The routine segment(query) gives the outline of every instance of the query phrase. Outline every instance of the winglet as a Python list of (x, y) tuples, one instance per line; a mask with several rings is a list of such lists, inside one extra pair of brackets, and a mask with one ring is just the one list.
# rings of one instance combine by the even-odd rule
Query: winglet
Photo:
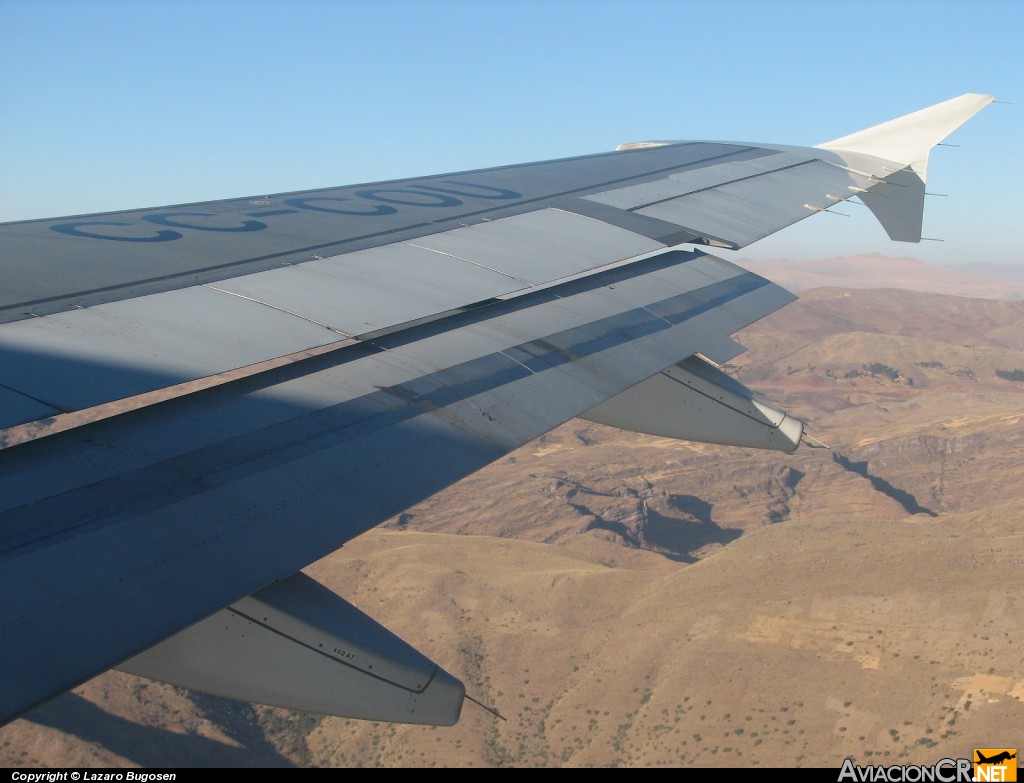
[(966, 94), (961, 96), (817, 146), (827, 150), (859, 152), (903, 164), (913, 169), (920, 177), (922, 181), (926, 181), (928, 156), (931, 149), (994, 100), (994, 96), (978, 94)]
[(837, 153), (865, 154), (903, 166), (884, 177), (886, 184), (898, 186), (860, 194), (860, 198), (871, 210), (891, 238), (898, 241), (920, 242), (928, 161), (931, 149), (995, 99), (992, 95), (966, 94), (861, 131), (816, 146)]

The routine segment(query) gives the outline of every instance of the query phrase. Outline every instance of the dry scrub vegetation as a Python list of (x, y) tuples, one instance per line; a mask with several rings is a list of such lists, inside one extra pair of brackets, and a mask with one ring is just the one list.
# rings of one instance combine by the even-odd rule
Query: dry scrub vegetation
[(783, 455), (681, 443), (573, 421), (355, 541), (308, 570), (465, 681), (471, 696), (502, 711), (505, 722), (468, 703), (459, 726), (448, 729), (373, 724), (243, 705), (117, 674), (104, 674), (0, 730), (0, 763), (11, 765), (664, 766), (838, 766), (846, 755), (862, 763), (926, 762), (969, 754), (974, 746), (1018, 746), (1024, 718), (1024, 668), (1018, 647), (1024, 566), (1021, 502), (1024, 497), (1024, 386), (998, 371), (1024, 367), (1024, 304), (908, 292), (820, 289), (739, 335), (749, 350), (732, 369), (740, 378), (809, 423), (809, 433), (830, 446)]

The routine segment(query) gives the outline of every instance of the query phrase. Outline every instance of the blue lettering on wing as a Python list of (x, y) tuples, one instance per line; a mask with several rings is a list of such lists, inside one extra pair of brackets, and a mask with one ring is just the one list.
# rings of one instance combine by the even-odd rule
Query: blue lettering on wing
[(250, 217), (268, 217), (295, 213), (296, 209), (273, 209), (246, 213), (245, 214)]
[(508, 199), (521, 198), (522, 194), (512, 190), (452, 180), (445, 180), (441, 183), (448, 185), (456, 185), (462, 188), (471, 188), (485, 193), (477, 192), (467, 192), (463, 190), (458, 190), (427, 185), (417, 185), (417, 189), (446, 193), (473, 198), (496, 199)]
[(385, 205), (379, 205), (367, 211), (340, 209), (314, 205), (312, 202), (348, 202), (352, 199), (337, 197), (309, 197), (307, 198), (297, 198), (285, 199), (283, 203), (299, 208), (336, 214), (357, 215), (385, 215), (397, 212), (396, 208)]
[[(364, 198), (394, 204), (413, 206), (440, 207), (460, 206), (463, 202), (453, 197), (406, 188), (378, 188), (356, 191), (355, 195)], [(395, 193), (418, 197), (417, 201), (399, 198), (381, 196), (380, 193)]]
[(155, 235), (144, 237), (131, 237), (97, 233), (81, 229), (80, 226), (130, 226), (131, 223), (106, 221), (89, 221), (85, 222), (59, 224), (50, 226), (51, 230), (68, 235), (107, 240), (134, 242), (159, 242), (176, 240), (182, 238), (182, 233), (170, 230), (160, 230)]
[[(292, 208), (269, 209), (243, 213), (247, 217), (273, 217), (305, 210), (341, 215), (364, 216), (382, 216), (398, 213), (396, 206), (454, 208), (464, 203), (459, 197), (470, 199), (504, 200), (521, 198), (522, 194), (513, 190), (457, 180), (434, 180), (444, 186), (421, 184), (400, 188), (370, 188), (354, 191), (352, 197), (332, 196), (309, 196), (284, 199), (282, 203)], [(149, 214), (141, 217), (146, 222), (178, 229), (214, 232), (237, 233), (257, 231), (269, 228), (266, 223), (256, 220), (244, 220), (238, 225), (221, 226), (205, 224), (201, 221), (186, 221), (179, 218), (216, 218), (218, 213), (195, 211), (178, 211)], [(132, 226), (132, 223), (109, 221), (84, 221), (51, 225), (50, 230), (72, 236), (130, 242), (163, 242), (184, 238), (179, 231), (165, 229), (148, 236), (124, 236), (92, 230), (88, 226)], [(378, 202), (372, 206), (368, 201)]]
[(213, 217), (215, 213), (203, 212), (171, 212), (147, 215), (143, 216), (143, 221), (180, 228), (208, 231), (223, 232), (244, 232), (262, 230), (267, 228), (267, 224), (260, 221), (243, 221), (242, 225), (231, 227), (201, 225), (186, 223), (170, 219), (178, 216), (195, 217)]

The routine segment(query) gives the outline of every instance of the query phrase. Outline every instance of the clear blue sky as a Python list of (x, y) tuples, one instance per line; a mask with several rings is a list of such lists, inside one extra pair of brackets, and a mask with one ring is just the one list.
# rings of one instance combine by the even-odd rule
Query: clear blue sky
[(747, 249), (747, 256), (808, 258), (876, 251), (944, 263), (987, 261), (1024, 264), (1022, 202), (1024, 119), (1024, 4), (1021, 0), (762, 2), (416, 0), (291, 0), (0, 0), (0, 222), (328, 186), (545, 159), (607, 150), (624, 141), (657, 138), (819, 143), (966, 92), (984, 92), (1017, 105), (993, 105), (953, 136), (960, 148), (939, 148), (932, 158), (929, 186), (950, 197), (929, 199), (925, 234), (947, 240), (913, 245), (890, 243), (862, 206), (847, 206), (851, 219), (819, 215)]

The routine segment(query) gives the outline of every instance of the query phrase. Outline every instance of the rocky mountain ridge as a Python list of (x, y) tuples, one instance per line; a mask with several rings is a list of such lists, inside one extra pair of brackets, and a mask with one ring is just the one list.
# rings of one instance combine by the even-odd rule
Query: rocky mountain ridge
[(109, 672), (0, 729), (0, 757), (7, 765), (280, 766), (838, 766), (847, 755), (862, 763), (923, 763), (970, 754), (972, 747), (1018, 746), (1024, 718), (1024, 668), (1016, 648), (1023, 578), (1024, 384), (1012, 373), (1024, 367), (1024, 303), (904, 291), (817, 289), (738, 335), (749, 350), (726, 369), (808, 423), (808, 434), (827, 446), (803, 447), (792, 455), (683, 443), (574, 420), (401, 515), (308, 570), (461, 678), (475, 698), (501, 711), (505, 722), (468, 703), (457, 728), (438, 729), (365, 723), (238, 704)]

